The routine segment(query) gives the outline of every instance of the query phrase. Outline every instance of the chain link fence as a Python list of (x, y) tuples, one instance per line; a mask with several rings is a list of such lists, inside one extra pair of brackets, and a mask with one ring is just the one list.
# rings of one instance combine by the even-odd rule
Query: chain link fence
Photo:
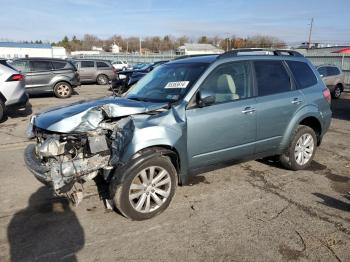
[[(116, 61), (121, 60), (126, 61), (130, 64), (143, 63), (150, 63), (163, 60), (171, 60), (180, 56), (173, 54), (147, 54), (143, 55), (135, 54), (125, 54), (121, 53), (119, 54), (110, 54), (88, 55), (83, 55), (75, 56), (75, 58), (90, 59), (101, 59), (105, 60)], [(345, 77), (345, 83), (350, 86), (350, 54), (335, 54), (331, 53), (326, 55), (312, 54), (306, 54), (305, 56), (316, 66), (323, 64), (331, 64), (336, 65), (344, 71)]]

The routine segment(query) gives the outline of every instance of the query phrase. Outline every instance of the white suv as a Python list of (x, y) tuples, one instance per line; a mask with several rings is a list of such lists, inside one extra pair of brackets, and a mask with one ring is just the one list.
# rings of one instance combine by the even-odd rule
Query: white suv
[(131, 68), (131, 66), (126, 62), (128, 61), (118, 60), (117, 61), (113, 61), (112, 64), (115, 69), (119, 71), (121, 70), (123, 71)]
[(8, 107), (15, 108), (20, 108), (25, 106), (28, 100), (28, 96), (25, 90), (25, 85), (24, 76), (7, 63), (6, 60), (0, 59), (0, 120), (2, 120), (6, 114), (6, 111)]

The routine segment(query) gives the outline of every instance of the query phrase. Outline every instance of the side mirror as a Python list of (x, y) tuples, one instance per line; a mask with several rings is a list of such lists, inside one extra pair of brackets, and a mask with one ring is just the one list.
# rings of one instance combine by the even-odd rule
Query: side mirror
[(201, 107), (209, 106), (215, 103), (216, 99), (214, 93), (209, 91), (204, 91), (202, 90), (197, 93), (196, 101), (198, 106)]

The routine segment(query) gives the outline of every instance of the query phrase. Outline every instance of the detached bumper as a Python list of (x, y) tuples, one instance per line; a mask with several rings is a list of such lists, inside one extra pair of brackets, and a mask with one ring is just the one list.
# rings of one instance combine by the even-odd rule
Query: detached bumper
[(27, 167), (30, 172), (34, 175), (36, 179), (42, 183), (47, 185), (51, 184), (51, 178), (52, 177), (48, 176), (49, 168), (43, 165), (42, 164), (40, 159), (36, 156), (35, 151), (35, 144), (31, 144), (26, 147), (24, 154), (24, 160)]

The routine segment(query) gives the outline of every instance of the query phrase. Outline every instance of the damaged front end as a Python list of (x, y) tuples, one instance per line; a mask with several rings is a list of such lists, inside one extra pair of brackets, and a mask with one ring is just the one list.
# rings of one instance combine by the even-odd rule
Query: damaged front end
[(82, 200), (83, 183), (93, 179), (100, 173), (108, 174), (114, 168), (121, 164), (120, 159), (126, 146), (132, 139), (134, 131), (134, 125), (132, 117), (128, 116), (111, 121), (111, 119), (101, 121), (95, 129), (84, 132), (80, 132), (60, 133), (42, 129), (36, 126), (34, 122), (31, 128), (32, 137), (36, 138), (37, 143), (28, 145), (25, 151), (25, 161), (28, 168), (35, 176), (38, 180), (45, 184), (51, 185), (57, 195), (66, 194), (76, 205)]

